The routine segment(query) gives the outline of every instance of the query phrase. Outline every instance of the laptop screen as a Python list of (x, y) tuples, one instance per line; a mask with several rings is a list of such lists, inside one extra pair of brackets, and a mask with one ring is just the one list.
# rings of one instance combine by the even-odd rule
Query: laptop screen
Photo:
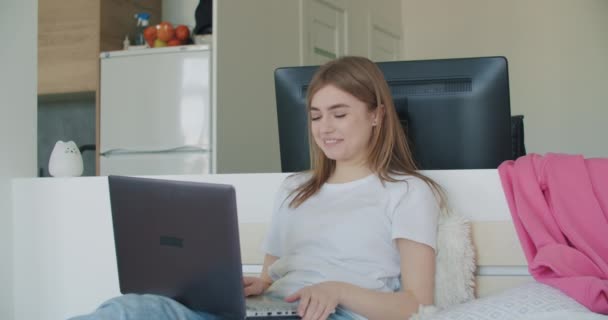
[(172, 298), (194, 310), (243, 319), (245, 312), (235, 190), (231, 185), (117, 176), (108, 177), (120, 288), (122, 293), (157, 294)]

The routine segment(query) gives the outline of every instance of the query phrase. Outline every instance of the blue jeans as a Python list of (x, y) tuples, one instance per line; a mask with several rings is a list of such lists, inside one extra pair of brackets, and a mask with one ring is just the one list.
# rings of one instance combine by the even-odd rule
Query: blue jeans
[[(156, 320), (219, 320), (220, 318), (211, 314), (193, 311), (181, 304), (171, 299), (162, 296), (147, 294), (140, 295), (136, 294), (127, 294), (109, 300), (105, 302), (96, 310), (91, 314), (73, 317), (69, 320), (133, 320), (137, 319)], [(353, 319), (346, 310), (338, 309), (335, 313), (330, 316), (329, 320), (349, 320)]]

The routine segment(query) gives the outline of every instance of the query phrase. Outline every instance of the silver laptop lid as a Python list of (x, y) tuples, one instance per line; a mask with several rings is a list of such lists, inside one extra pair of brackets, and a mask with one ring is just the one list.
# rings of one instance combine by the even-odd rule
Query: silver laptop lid
[(245, 309), (235, 193), (234, 188), (229, 185), (116, 176), (108, 177), (120, 287), (121, 293), (150, 293), (170, 297), (193, 309), (212, 313), (227, 319), (245, 319)]

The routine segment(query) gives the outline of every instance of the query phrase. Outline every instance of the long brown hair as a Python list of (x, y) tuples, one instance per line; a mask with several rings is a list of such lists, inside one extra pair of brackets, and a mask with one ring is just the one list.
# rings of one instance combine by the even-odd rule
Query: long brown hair
[[(384, 106), (384, 112), (378, 112), (379, 121), (372, 131), (369, 148), (367, 163), (372, 172), (376, 173), (382, 181), (397, 182), (391, 175), (408, 175), (420, 178), (430, 186), (443, 209), (445, 196), (440, 186), (433, 180), (419, 173), (403, 129), (400, 124), (388, 84), (378, 66), (367, 58), (352, 56), (345, 56), (329, 62), (321, 66), (314, 75), (309, 85), (307, 93), (307, 110), (310, 110), (312, 97), (322, 88), (328, 85), (332, 85), (352, 95), (367, 105), (370, 111), (374, 111), (380, 106)], [(316, 144), (312, 135), (310, 114), (308, 120), (310, 154), (312, 167), (311, 172), (311, 177), (292, 192), (296, 196), (290, 201), (289, 207), (297, 207), (316, 193), (328, 181), (336, 166), (335, 160), (329, 159)]]

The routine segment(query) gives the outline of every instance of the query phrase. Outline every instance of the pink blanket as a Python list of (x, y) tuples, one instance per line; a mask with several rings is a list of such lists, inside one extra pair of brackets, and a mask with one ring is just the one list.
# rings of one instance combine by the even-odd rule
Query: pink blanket
[(581, 156), (550, 154), (543, 156), (533, 154), (502, 163), (498, 168), (502, 184), (518, 235), (529, 265), (529, 271), (536, 280), (557, 288), (595, 312), (608, 314), (608, 159), (585, 159)]

